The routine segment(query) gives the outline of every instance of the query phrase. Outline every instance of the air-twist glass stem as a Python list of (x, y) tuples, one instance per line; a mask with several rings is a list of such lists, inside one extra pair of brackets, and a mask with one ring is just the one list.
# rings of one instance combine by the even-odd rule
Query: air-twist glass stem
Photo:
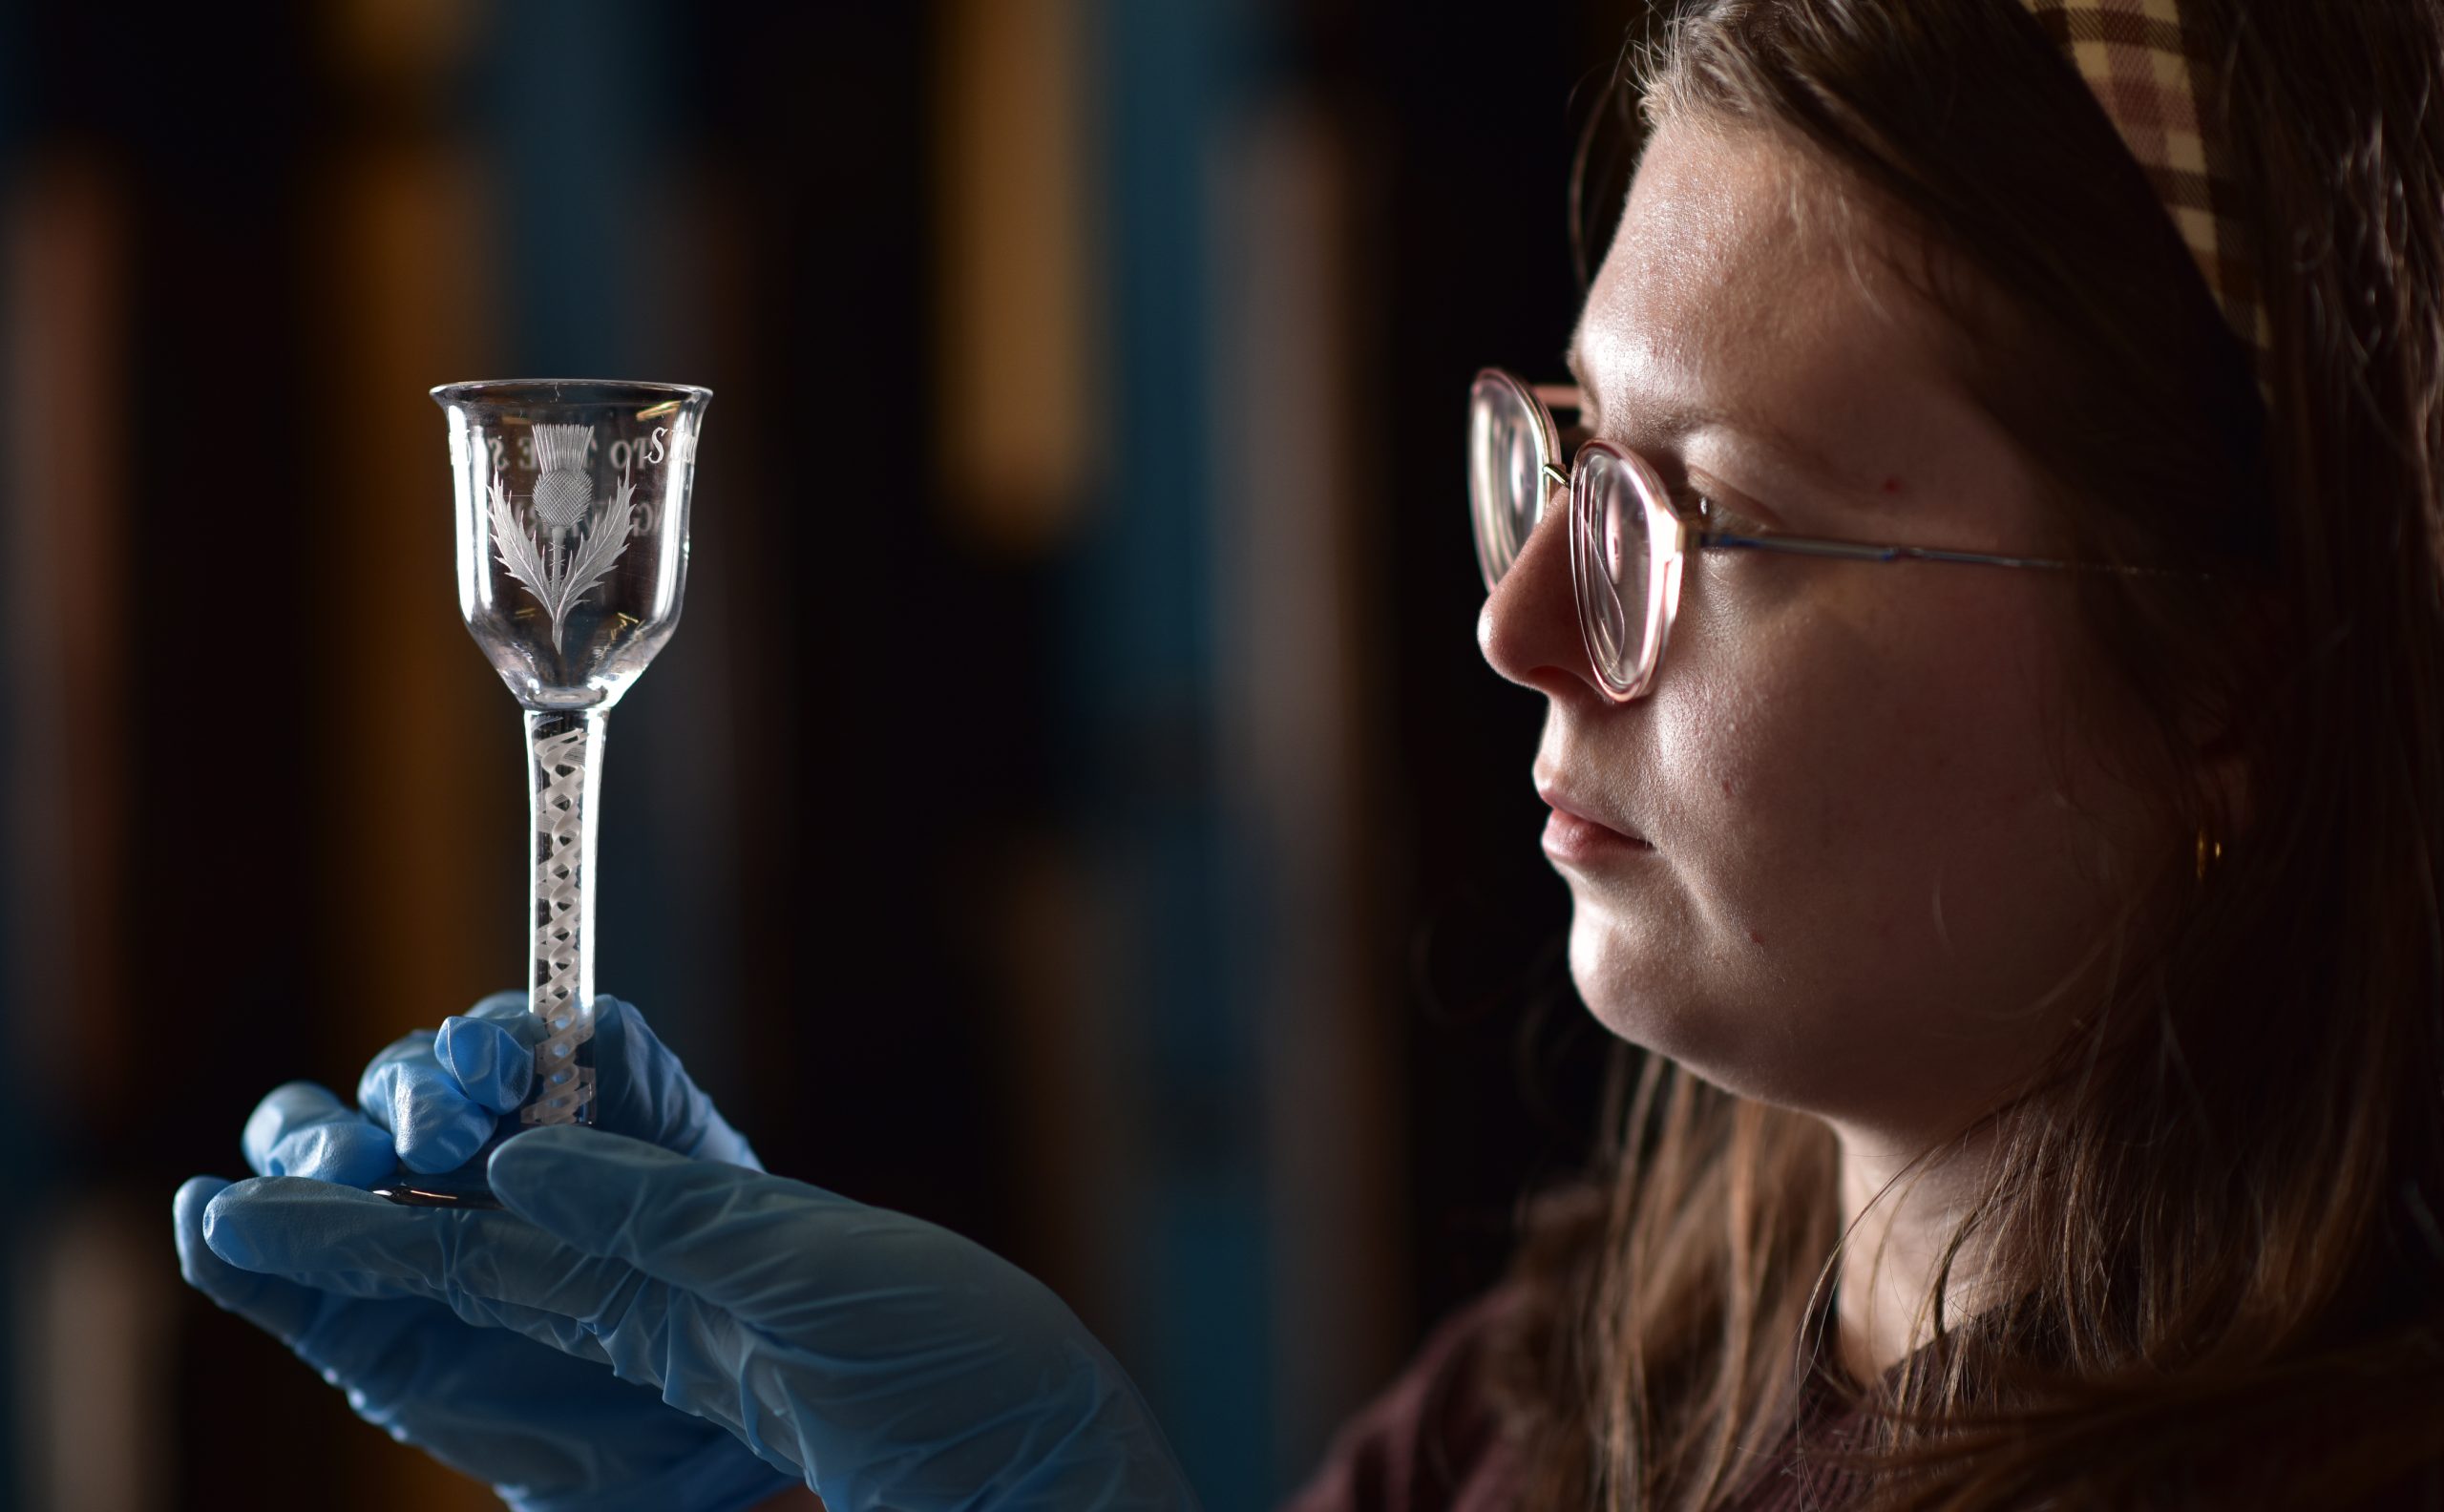
[(539, 1027), (534, 1088), (518, 1114), (522, 1124), (593, 1123), (595, 1115), (593, 923), (595, 830), (605, 718), (601, 710), (529, 711), (525, 715), (532, 780), (530, 1011)]

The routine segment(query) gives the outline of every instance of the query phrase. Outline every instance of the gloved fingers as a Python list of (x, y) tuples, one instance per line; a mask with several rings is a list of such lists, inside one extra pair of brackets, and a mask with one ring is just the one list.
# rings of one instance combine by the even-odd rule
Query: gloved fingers
[(396, 1161), (390, 1137), (319, 1084), (301, 1081), (282, 1084), (264, 1097), (249, 1116), (242, 1134), (242, 1151), (249, 1168), (264, 1176), (301, 1176), (365, 1188), (394, 1172)]
[(504, 1023), (487, 1017), (453, 1016), (445, 1020), (434, 1040), (434, 1055), (439, 1067), (453, 1079), (460, 1095), (498, 1115), (514, 1112), (521, 1105), (533, 1082), (534, 1054), (532, 1048)]
[[(762, 1169), (748, 1141), (727, 1122), (672, 1052), (653, 1032), (634, 1005), (606, 994), (594, 999), (595, 1030), (594, 1057), (599, 1072), (598, 1125), (699, 1158)], [(533, 1089), (534, 1045), (543, 1034), (530, 1013), (527, 993), (508, 991), (492, 994), (444, 1023), (430, 1057), (466, 1099), (505, 1114), (515, 1109)], [(403, 1063), (417, 1064), (412, 1037), (392, 1049)]]
[(223, 1309), (236, 1313), (289, 1345), (309, 1329), (322, 1300), (321, 1294), (284, 1279), (234, 1267), (210, 1249), (203, 1236), (203, 1214), (210, 1200), (232, 1184), (220, 1178), (198, 1176), (181, 1185), (173, 1202), (174, 1235), (183, 1278)]
[[(747, 1507), (799, 1479), (754, 1460), (725, 1426), (664, 1407), (648, 1386), (616, 1376), (599, 1341), (582, 1334), (558, 1348), (505, 1329), (471, 1327), (441, 1303), (415, 1295), (364, 1300), (230, 1265), (207, 1245), (202, 1229), (211, 1200), (231, 1184), (205, 1176), (186, 1182), (174, 1199), (174, 1230), (183, 1276), (216, 1303), (269, 1333), (348, 1394), (358, 1415), (480, 1479), (514, 1483), (503, 1490), (569, 1486), (589, 1487), (581, 1505), (643, 1508), (691, 1504)], [(530, 1495), (514, 1504), (540, 1506)]]
[(386, 1045), (369, 1060), (360, 1077), (358, 1091), (358, 1103), (367, 1107), (368, 1116), (379, 1120), (382, 1115), (369, 1104), (381, 1100), (367, 1096), (367, 1085), (379, 1070), (404, 1060), (431, 1060), (433, 1032), (428, 1029), (419, 1029), (405, 1035)]
[[(348, 1296), (427, 1298), (485, 1332), (508, 1331), (570, 1355), (609, 1366), (617, 1378), (656, 1388), (665, 1401), (739, 1436), (768, 1460), (767, 1446), (791, 1463), (803, 1462), (785, 1443), (751, 1438), (741, 1385), (748, 1359), (770, 1340), (703, 1302), (618, 1260), (580, 1252), (511, 1212), (451, 1212), (405, 1207), (327, 1184), (265, 1178), (236, 1184), (210, 1199), (202, 1229), (209, 1248), (232, 1265)], [(531, 1132), (506, 1142), (503, 1149), (536, 1136)]]
[(542, 1036), (529, 1011), (529, 993), (509, 989), (481, 998), (464, 1014), (447, 1018), (433, 1040), (434, 1061), (453, 1080), (456, 1090), (469, 1100), (502, 1115), (517, 1110), (531, 1089), (534, 1072), (533, 1043)]
[(579, 1251), (621, 1263), (751, 1322), (774, 1305), (775, 1294), (802, 1292), (807, 1270), (841, 1239), (853, 1241), (860, 1229), (893, 1228), (912, 1224), (901, 1215), (866, 1208), (808, 1185), (716, 1162), (693, 1160), (644, 1142), (577, 1126), (542, 1126), (496, 1148), (486, 1166), (493, 1190), (505, 1206)]
[(599, 1364), (610, 1361), (597, 1335), (603, 1326), (666, 1306), (666, 1292), (621, 1263), (583, 1254), (511, 1214), (485, 1211), (445, 1212), (408, 1206), (323, 1183), (263, 1178), (208, 1194), (200, 1229), (207, 1247), (227, 1265), (346, 1297), (386, 1301), (421, 1299), (441, 1304), (469, 1324), (510, 1331)]
[[(487, 1342), (434, 1300), (400, 1290), (358, 1296), (233, 1265), (212, 1248), (206, 1236), (212, 1201), (232, 1185), (219, 1178), (198, 1177), (185, 1182), (174, 1198), (175, 1237), (183, 1279), (221, 1307), (270, 1334), (321, 1372), (374, 1400), (388, 1402), (421, 1381), (430, 1382), (436, 1369), (453, 1369), (465, 1381), (482, 1381), (492, 1373), (484, 1359), (469, 1360), (470, 1348), (483, 1353)], [(598, 1345), (584, 1351), (596, 1364), (608, 1362)]]
[(417, 1031), (390, 1043), (369, 1060), (357, 1086), (357, 1100), (368, 1121), (390, 1134), (399, 1163), (417, 1172), (432, 1173), (453, 1170), (470, 1159), (495, 1131), (498, 1114), (465, 1096), (436, 1057), (432, 1031)]

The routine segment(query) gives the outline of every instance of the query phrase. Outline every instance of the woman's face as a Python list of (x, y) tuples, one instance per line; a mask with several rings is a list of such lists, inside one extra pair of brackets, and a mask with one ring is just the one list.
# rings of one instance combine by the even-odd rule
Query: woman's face
[[(1844, 561), (1746, 551), (1692, 552), (1677, 622), (1647, 696), (1615, 706), (1593, 682), (1573, 608), (1562, 508), (1551, 508), (1484, 609), (1479, 639), (1492, 667), (1549, 701), (1533, 778), (1549, 799), (1649, 845), (1610, 841), (1553, 858), (1574, 895), (1570, 966), (1585, 1001), (1611, 1029), (1738, 1093), (1886, 1130), (1940, 1134), (1984, 1109), (2047, 1049), (2081, 1000), (2069, 983), (2120, 900), (2102, 879), (2148, 830), (2141, 806), (2091, 760), (2065, 690), (2082, 662), (2072, 574), (1986, 566)], [(1844, 213), (1822, 171), (1771, 135), (1672, 121), (1651, 136), (1618, 234), (1586, 304), (1573, 346), (1597, 433), (1643, 453), (1685, 508), (1699, 494), (1767, 531), (2035, 556), (2054, 549), (2033, 472), (1943, 368), (1937, 317), (1873, 254), (1895, 232), (1864, 203)], [(1683, 430), (1661, 418), (1666, 407), (1714, 415)]]

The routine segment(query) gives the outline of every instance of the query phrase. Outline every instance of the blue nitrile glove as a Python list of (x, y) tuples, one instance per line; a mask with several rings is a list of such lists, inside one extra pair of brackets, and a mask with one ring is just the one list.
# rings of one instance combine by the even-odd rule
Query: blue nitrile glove
[[(359, 1417), (493, 1487), (517, 1512), (740, 1512), (801, 1482), (799, 1476), (767, 1465), (726, 1429), (668, 1405), (648, 1389), (617, 1378), (600, 1357), (577, 1358), (513, 1332), (471, 1325), (440, 1303), (396, 1290), (339, 1292), (233, 1267), (207, 1246), (214, 1202), (231, 1184), (199, 1176), (179, 1189), (173, 1210), (183, 1275), (219, 1304), (271, 1333), (345, 1392)], [(399, 1159), (427, 1172), (452, 1169), (491, 1134), (499, 1113), (516, 1106), (533, 1073), (524, 994), (488, 997), (465, 1017), (398, 1041), (373, 1058), (358, 1086), (363, 1115), (313, 1083), (288, 1082), (266, 1097), (247, 1123), (242, 1143), (248, 1166), (263, 1175), (315, 1179), (285, 1184), (332, 1192), (387, 1179)], [(597, 998), (597, 1052), (604, 1124), (689, 1154), (760, 1169), (755, 1155), (627, 1003)]]
[(730, 1429), (770, 1461), (797, 1467), (832, 1512), (1123, 1511), (1194, 1508), (1195, 1501), (1164, 1437), (1126, 1374), (1053, 1292), (990, 1251), (939, 1227), (769, 1174), (683, 1155), (590, 1127), (538, 1127), (500, 1145), (487, 1169), (504, 1211), (403, 1208), (343, 1186), (279, 1177), (238, 1184), (211, 1202), (204, 1229), (211, 1247), (235, 1265), (323, 1290), (367, 1296), (433, 1298), (468, 1320), (541, 1341), (660, 1390), (664, 1399)]

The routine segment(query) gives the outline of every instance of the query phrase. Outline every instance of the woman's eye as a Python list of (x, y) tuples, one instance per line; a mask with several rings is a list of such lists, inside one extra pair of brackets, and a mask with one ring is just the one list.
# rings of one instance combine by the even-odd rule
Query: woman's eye
[(1689, 495), (1699, 517), (1709, 531), (1742, 536), (1754, 536), (1767, 534), (1767, 529), (1761, 524), (1733, 511), (1710, 496), (1691, 491)]

